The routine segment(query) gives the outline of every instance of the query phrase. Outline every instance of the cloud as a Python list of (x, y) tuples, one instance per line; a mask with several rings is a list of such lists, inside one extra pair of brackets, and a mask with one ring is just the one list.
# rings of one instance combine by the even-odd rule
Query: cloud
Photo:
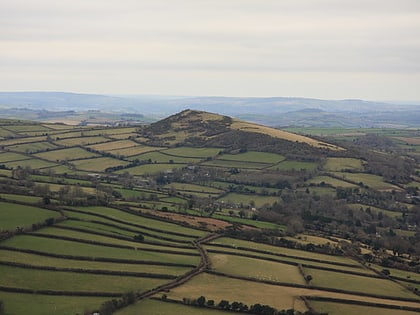
[[(314, 92), (303, 75), (318, 74), (318, 81), (335, 85), (330, 76), (339, 78), (348, 85), (338, 90), (353, 92), (352, 80), (343, 79), (358, 76), (366, 86), (372, 86), (378, 98), (395, 98), (396, 92), (402, 98), (420, 98), (419, 91), (401, 88), (388, 97), (388, 84), (382, 84), (378, 77), (395, 78), (395, 86), (413, 86), (420, 72), (420, 0), (296, 0), (292, 1), (264, 0), (162, 0), (146, 1), (124, 0), (58, 1), (46, 0), (34, 1), (14, 0), (3, 4), (0, 13), (0, 65), (2, 73), (14, 73), (15, 77), (36, 77), (36, 72), (48, 72), (37, 85), (48, 89), (49, 84), (61, 82), (63, 90), (67, 90), (65, 82), (68, 72), (78, 71), (98, 76), (97, 83), (85, 82), (80, 78), (80, 87), (92, 86), (92, 91), (111, 87), (110, 78), (100, 76), (106, 70), (129, 81), (145, 72), (156, 73), (148, 87), (169, 81), (162, 73), (173, 78), (183, 77), (186, 85), (197, 86), (197, 82), (206, 82), (211, 80), (187, 81), (196, 79), (201, 72), (222, 80), (226, 77), (233, 78), (216, 93), (228, 95), (235, 88), (234, 77), (239, 81), (245, 73), (260, 80), (247, 79), (247, 91), (267, 92), (267, 86), (275, 86), (276, 78), (289, 76), (301, 77), (301, 95), (308, 96)], [(205, 83), (192, 94), (207, 94)], [(181, 95), (190, 90), (177, 84)], [(20, 89), (17, 78), (14, 86), (7, 82), (11, 89)], [(278, 95), (274, 87), (268, 95)], [(76, 83), (68, 79), (68, 86)], [(167, 87), (162, 84), (162, 95)], [(31, 84), (25, 79), (26, 88)]]

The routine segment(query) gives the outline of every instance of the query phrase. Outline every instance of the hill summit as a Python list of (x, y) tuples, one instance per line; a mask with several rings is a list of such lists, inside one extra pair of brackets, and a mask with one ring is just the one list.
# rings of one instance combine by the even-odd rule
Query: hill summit
[(247, 122), (226, 116), (207, 112), (188, 109), (147, 126), (144, 136), (149, 139), (149, 142), (171, 146), (176, 145), (205, 146), (210, 145), (224, 147), (252, 147), (254, 150), (256, 146), (277, 145), (284, 146), (296, 145), (309, 146), (315, 149), (342, 150), (342, 148), (328, 143), (304, 136), (265, 126)]

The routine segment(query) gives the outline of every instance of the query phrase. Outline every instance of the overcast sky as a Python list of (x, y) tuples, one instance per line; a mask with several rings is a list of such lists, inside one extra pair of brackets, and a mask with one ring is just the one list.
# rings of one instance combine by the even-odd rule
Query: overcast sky
[(373, 100), (420, 100), (420, 0), (70, 0), (0, 0), (0, 91), (38, 90), (114, 94), (213, 95), (236, 96), (295, 96), (333, 99), (358, 98)]

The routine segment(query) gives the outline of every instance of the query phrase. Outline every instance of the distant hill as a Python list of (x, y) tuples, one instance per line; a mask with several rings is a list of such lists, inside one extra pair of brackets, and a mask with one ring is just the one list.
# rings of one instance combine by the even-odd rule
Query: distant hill
[(236, 149), (246, 148), (257, 149), (262, 149), (260, 147), (270, 151), (282, 150), (286, 147), (307, 146), (318, 149), (341, 150), (341, 148), (331, 144), (281, 130), (268, 127), (248, 122), (217, 114), (202, 111), (190, 110), (184, 110), (184, 111), (152, 124), (145, 129), (145, 137), (148, 138), (150, 143), (162, 145), (168, 145), (215, 146), (228, 147)]
[(97, 110), (105, 112), (141, 114), (151, 119), (157, 120), (189, 108), (190, 109), (214, 112), (265, 125), (274, 126), (306, 126), (329, 127), (420, 127), (420, 105), (404, 105), (351, 99), (347, 100), (325, 100), (305, 98), (281, 97), (256, 98), (252, 97), (243, 98), (239, 97), (199, 97), (143, 96), (118, 96), (56, 92), (0, 92), (0, 108), (5, 109), (16, 108), (34, 111), (40, 110), (49, 111), (78, 111)]

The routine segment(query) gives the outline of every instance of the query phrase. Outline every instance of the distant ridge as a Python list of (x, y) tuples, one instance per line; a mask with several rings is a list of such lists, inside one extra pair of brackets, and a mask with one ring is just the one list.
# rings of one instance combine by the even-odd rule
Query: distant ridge
[(323, 100), (310, 98), (288, 97), (184, 97), (152, 96), (119, 96), (58, 92), (0, 92), (0, 108), (26, 108), (32, 110), (63, 111), (72, 110), (76, 111), (97, 110), (108, 112), (118, 112), (142, 114), (157, 120), (189, 108), (192, 109), (218, 113), (269, 126), (291, 126), (342, 127), (348, 128), (369, 127), (420, 127), (420, 105), (402, 105), (353, 99), (337, 100)]

